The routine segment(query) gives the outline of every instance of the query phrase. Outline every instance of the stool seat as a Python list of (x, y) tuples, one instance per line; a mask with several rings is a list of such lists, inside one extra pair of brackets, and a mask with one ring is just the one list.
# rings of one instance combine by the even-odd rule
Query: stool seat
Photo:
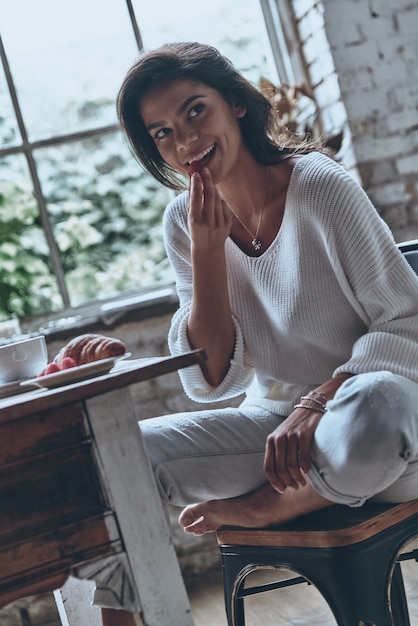
[(297, 519), (288, 524), (260, 529), (250, 529), (226, 526), (219, 529), (217, 533), (218, 544), (225, 545), (269, 546), (310, 547), (328, 548), (353, 544), (367, 539), (418, 513), (418, 499), (396, 505), (367, 502), (364, 506), (358, 508), (336, 505), (308, 514)]
[(310, 582), (314, 584), (326, 600), (339, 626), (375, 625), (380, 626), (409, 626), (410, 622), (399, 561), (417, 557), (416, 551), (400, 556), (401, 548), (418, 534), (418, 499), (397, 505), (367, 502), (364, 506), (357, 508), (335, 505), (301, 517), (288, 524), (262, 529), (249, 529), (234, 527), (223, 527), (218, 530), (217, 537), (222, 559), (226, 612), (229, 626), (245, 626), (244, 597), (296, 583), (294, 579), (244, 589), (245, 580), (251, 572), (261, 569), (290, 569), (300, 575), (298, 582)]

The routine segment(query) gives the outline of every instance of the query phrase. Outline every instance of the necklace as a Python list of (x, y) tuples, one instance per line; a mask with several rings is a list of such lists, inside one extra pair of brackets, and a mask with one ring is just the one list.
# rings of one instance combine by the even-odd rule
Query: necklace
[(264, 198), (262, 207), (257, 227), (255, 234), (252, 233), (234, 210), (230, 202), (228, 201), (231, 210), (233, 214), (240, 223), (249, 234), (252, 238), (251, 243), (255, 251), (259, 251), (262, 247), (262, 242), (258, 236), (259, 232), (266, 203), (267, 196), (269, 183), (269, 169), (267, 166), (266, 171), (266, 184)]

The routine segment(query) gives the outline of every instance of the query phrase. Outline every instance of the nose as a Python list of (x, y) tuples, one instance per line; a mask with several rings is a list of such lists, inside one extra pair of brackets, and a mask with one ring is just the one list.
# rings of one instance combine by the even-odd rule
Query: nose
[(198, 134), (197, 130), (188, 126), (179, 126), (176, 130), (175, 136), (176, 142), (176, 147), (178, 152), (184, 151), (190, 148), (190, 147), (198, 138)]

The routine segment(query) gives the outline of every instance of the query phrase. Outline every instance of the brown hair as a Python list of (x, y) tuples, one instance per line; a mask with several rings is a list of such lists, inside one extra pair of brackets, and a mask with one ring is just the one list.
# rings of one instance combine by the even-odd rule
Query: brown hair
[(246, 113), (239, 121), (243, 140), (256, 161), (264, 165), (276, 163), (286, 156), (295, 152), (297, 148), (279, 146), (273, 137), (277, 136), (275, 116), (270, 101), (235, 69), (230, 61), (219, 53), (214, 47), (194, 42), (167, 44), (155, 50), (142, 54), (126, 75), (117, 98), (117, 113), (133, 154), (151, 175), (164, 185), (173, 189), (184, 189), (184, 184), (175, 171), (162, 158), (140, 115), (139, 106), (141, 99), (154, 87), (176, 80), (192, 80), (204, 83), (219, 92), (227, 102), (238, 104), (246, 108)]

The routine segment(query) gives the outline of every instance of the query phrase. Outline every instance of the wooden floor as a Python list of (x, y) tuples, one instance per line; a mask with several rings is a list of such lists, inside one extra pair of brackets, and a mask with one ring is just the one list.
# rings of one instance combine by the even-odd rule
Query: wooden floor
[[(245, 601), (246, 611), (246, 626), (335, 626), (336, 622), (327, 605), (315, 588), (310, 585), (303, 584), (249, 598)], [(195, 626), (227, 626), (225, 614), (222, 582), (220, 570), (215, 570), (185, 582), (190, 599)], [(61, 626), (51, 593), (34, 598), (27, 598), (9, 605), (0, 610), (0, 626)], [(401, 563), (404, 577), (410, 615), (411, 626), (418, 626), (418, 565), (414, 560)], [(272, 574), (266, 572), (264, 579)], [(173, 626), (183, 626), (174, 623)]]

